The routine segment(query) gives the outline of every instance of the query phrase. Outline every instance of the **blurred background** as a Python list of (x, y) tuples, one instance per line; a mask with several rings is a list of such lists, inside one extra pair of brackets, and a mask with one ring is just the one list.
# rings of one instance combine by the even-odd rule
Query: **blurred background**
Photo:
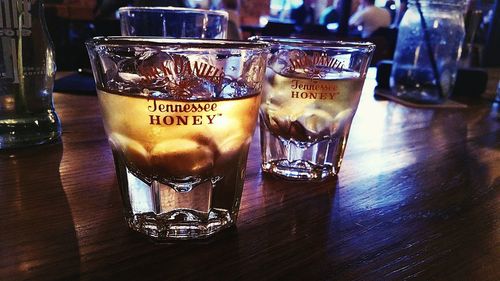
[[(120, 35), (120, 28), (117, 8), (124, 6), (172, 6), (208, 9), (222, 9), (230, 12), (228, 38), (233, 39), (245, 39), (251, 36), (258, 35), (361, 41), (370, 41), (378, 45), (372, 64), (376, 65), (380, 60), (392, 59), (396, 42), (399, 22), (407, 7), (407, 0), (155, 0), (151, 1), (139, 0), (46, 0), (45, 4), (47, 25), (55, 46), (58, 70), (71, 70), (90, 67), (83, 42), (89, 38), (102, 35)], [(462, 54), (468, 66), (498, 66), (498, 51), (488, 51), (488, 45), (498, 44), (499, 20), (495, 12), (495, 5), (500, 0), (467, 0), (467, 5), (463, 12), (465, 17), (466, 38)]]

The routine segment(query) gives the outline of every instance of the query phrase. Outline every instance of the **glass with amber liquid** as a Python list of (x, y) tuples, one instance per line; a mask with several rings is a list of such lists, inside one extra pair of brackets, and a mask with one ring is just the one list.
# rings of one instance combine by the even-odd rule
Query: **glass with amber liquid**
[(126, 219), (131, 228), (157, 239), (183, 239), (204, 238), (235, 224), (239, 208), (249, 146), (256, 124), (267, 55), (264, 43), (257, 43), (185, 39), (180, 40), (144, 38), (111, 37), (94, 39), (87, 43), (96, 81), (105, 129), (113, 152), (119, 185), (123, 199)]
[(306, 180), (322, 180), (337, 175), (339, 172), (352, 121), (358, 105), (367, 69), (375, 46), (370, 43), (356, 43), (261, 37), (257, 39), (269, 42), (271, 46), (271, 53), (266, 74), (266, 81), (260, 111), (260, 122), (262, 157), (262, 168), (264, 172), (289, 179)]

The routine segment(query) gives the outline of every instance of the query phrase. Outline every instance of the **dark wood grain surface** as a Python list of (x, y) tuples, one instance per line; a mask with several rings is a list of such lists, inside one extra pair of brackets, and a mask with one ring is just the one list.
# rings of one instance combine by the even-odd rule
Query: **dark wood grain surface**
[(207, 241), (157, 244), (129, 230), (122, 217), (120, 200), (111, 153), (103, 129), (96, 97), (65, 94), (55, 94), (56, 109), (62, 120), (63, 134), (61, 143), (0, 152), (0, 280), (465, 280), (500, 281), (500, 122), (494, 118), (494, 106), (488, 100), (468, 102), (469, 108), (448, 110), (413, 109), (386, 101), (376, 101), (373, 97), (374, 80), (370, 77), (365, 86), (361, 103), (354, 121), (342, 169), (339, 178), (320, 183), (311, 183), (284, 181), (263, 175), (259, 168), (260, 157), (257, 134), (252, 142), (238, 226)]

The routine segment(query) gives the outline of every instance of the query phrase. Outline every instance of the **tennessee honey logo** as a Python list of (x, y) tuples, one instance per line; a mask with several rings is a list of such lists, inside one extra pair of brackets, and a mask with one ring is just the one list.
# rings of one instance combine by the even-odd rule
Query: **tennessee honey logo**
[[(187, 96), (191, 95), (191, 89), (195, 89), (199, 87), (203, 81), (211, 81), (216, 87), (220, 87), (222, 83), (225, 74), (223, 69), (213, 66), (201, 61), (190, 62), (187, 57), (179, 55), (172, 55), (157, 62), (139, 65), (138, 70), (146, 83), (151, 84), (161, 81), (161, 84), (166, 85), (175, 94), (179, 96)], [(202, 78), (200, 79), (195, 79), (195, 77)]]
[(290, 59), (289, 64), (292, 71), (298, 69), (311, 69), (315, 72), (322, 72), (316, 67), (321, 66), (340, 70), (340, 71), (344, 69), (344, 64), (339, 60), (335, 58), (329, 57), (326, 53), (322, 52), (313, 52), (312, 54), (308, 55), (301, 56), (297, 58)]
[[(180, 55), (158, 54), (144, 60), (138, 67), (138, 71), (142, 78), (143, 82), (150, 88), (159, 88), (166, 89), (181, 99), (189, 98), (203, 87), (202, 83), (211, 83), (216, 87), (220, 87), (222, 83), (225, 74), (223, 69), (213, 66), (201, 61), (190, 62), (187, 57)], [(180, 103), (172, 103), (172, 101), (152, 98), (148, 98), (148, 124), (159, 126), (179, 126), (188, 125), (192, 126), (205, 125), (211, 125), (223, 115), (218, 112), (217, 103), (209, 102), (202, 102), (192, 103), (188, 102)]]

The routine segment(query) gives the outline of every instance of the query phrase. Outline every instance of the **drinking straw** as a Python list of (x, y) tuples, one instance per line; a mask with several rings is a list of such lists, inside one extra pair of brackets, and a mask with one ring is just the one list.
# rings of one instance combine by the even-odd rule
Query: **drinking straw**
[(423, 14), (421, 5), (419, 0), (416, 0), (416, 6), (420, 16), (421, 20), (421, 26), (423, 30), (424, 36), (424, 40), (426, 44), (428, 54), (435, 79), (437, 80), (438, 94), (440, 98), (444, 98), (444, 94), (441, 85), (441, 81), (439, 72), (438, 72), (436, 60), (434, 54), (432, 50), (432, 46), (431, 44), (429, 31), (428, 31), (426, 22)]

